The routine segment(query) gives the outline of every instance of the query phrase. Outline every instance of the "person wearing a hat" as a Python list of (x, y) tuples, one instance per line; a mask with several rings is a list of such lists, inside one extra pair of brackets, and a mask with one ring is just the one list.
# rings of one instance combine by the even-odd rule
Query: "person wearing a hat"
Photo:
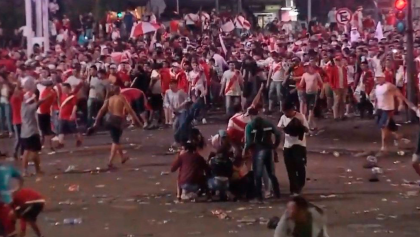
[(374, 91), (375, 93), (375, 101), (376, 107), (377, 123), (381, 130), (381, 152), (387, 152), (387, 147), (386, 142), (391, 133), (395, 138), (395, 140), (398, 141), (402, 138), (400, 134), (397, 133), (398, 127), (393, 119), (393, 114), (396, 108), (395, 103), (395, 97), (401, 101), (406, 101), (406, 99), (401, 93), (399, 89), (394, 85), (386, 81), (385, 76), (382, 72), (378, 72), (375, 76), (377, 84)]
[(23, 171), (24, 176), (28, 174), (28, 164), (29, 160), (33, 160), (35, 165), (35, 169), (37, 174), (44, 174), (41, 170), (39, 153), (42, 148), (41, 138), (39, 132), (36, 114), (37, 109), (41, 105), (46, 101), (50, 99), (51, 95), (42, 99), (38, 101), (36, 99), (36, 95), (31, 92), (26, 92), (23, 97), (23, 102), (21, 106), (21, 116), (22, 120), (21, 135), (22, 147), (24, 151), (23, 158)]

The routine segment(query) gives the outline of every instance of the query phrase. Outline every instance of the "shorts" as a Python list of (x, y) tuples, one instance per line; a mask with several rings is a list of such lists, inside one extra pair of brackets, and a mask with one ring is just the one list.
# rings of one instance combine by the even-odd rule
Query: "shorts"
[(42, 150), (42, 146), (41, 139), (38, 133), (33, 135), (27, 138), (21, 138), (22, 143), (22, 147), (24, 151), (27, 151), (38, 152)]
[(378, 109), (376, 113), (377, 117), (377, 121), (376, 121), (379, 127), (382, 129), (386, 128), (390, 130), (391, 131), (397, 131), (398, 129), (398, 128), (392, 117), (393, 117), (393, 111), (389, 111)]
[(317, 93), (305, 93), (305, 100), (307, 105), (307, 109), (311, 111), (315, 108), (316, 103), (317, 99)]
[(116, 144), (120, 144), (120, 139), (122, 135), (123, 131), (121, 128), (113, 127), (109, 127), (108, 130), (109, 130), (112, 142), (112, 143)]
[(133, 101), (132, 101), (131, 105), (134, 111), (137, 115), (139, 115), (146, 111), (145, 105), (144, 96), (141, 96), (141, 97)]
[(50, 114), (38, 114), (38, 121), (39, 129), (41, 132), (42, 136), (46, 136), (54, 134), (53, 133), (51, 127), (51, 118)]
[(161, 95), (159, 94), (152, 94), (150, 97), (149, 102), (150, 100), (150, 105), (153, 111), (158, 111), (162, 109), (163, 107), (163, 99)]
[(59, 122), (59, 128), (60, 134), (66, 134), (64, 135), (71, 134), (77, 133), (77, 125), (75, 121), (65, 120), (60, 119)]
[(22, 219), (26, 221), (36, 222), (38, 216), (42, 211), (44, 207), (44, 202), (36, 202), (34, 203), (24, 204), (21, 208), (17, 209), (16, 212), (17, 217)]
[(298, 94), (299, 102), (306, 102), (306, 95), (305, 91), (298, 90), (298, 92), (297, 90)]

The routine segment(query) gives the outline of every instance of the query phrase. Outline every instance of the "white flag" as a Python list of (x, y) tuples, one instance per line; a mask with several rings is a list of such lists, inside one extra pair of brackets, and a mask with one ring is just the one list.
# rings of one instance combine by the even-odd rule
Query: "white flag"
[(235, 27), (233, 22), (231, 21), (226, 22), (223, 26), (222, 24), (221, 29), (223, 32), (229, 32), (233, 31)]
[(378, 22), (375, 33), (375, 36), (373, 36), (379, 40), (379, 41), (384, 38), (383, 32), (383, 28), (381, 22)]
[(227, 49), (225, 45), (221, 34), (219, 34), (219, 37), (221, 45), (225, 55), (227, 55)]

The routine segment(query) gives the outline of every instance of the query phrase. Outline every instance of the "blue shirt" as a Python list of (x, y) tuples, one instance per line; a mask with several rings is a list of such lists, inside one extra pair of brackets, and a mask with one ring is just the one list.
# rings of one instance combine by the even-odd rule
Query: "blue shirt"
[(21, 174), (13, 167), (12, 166), (0, 165), (0, 198), (1, 198), (0, 202), (2, 202), (6, 204), (9, 204), (13, 201), (12, 196), (9, 185), (10, 183), (11, 178), (21, 178)]

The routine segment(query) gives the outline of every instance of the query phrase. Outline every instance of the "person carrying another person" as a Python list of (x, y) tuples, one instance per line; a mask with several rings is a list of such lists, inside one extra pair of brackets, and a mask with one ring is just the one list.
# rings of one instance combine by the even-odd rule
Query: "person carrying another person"
[[(151, 111), (151, 109), (146, 96), (144, 92), (139, 89), (135, 88), (123, 88), (125, 89), (121, 89), (121, 94), (125, 97), (127, 101), (131, 106), (138, 117), (142, 119), (144, 126), (144, 128), (148, 126), (148, 122), (147, 113)], [(132, 121), (134, 122), (134, 118)]]

